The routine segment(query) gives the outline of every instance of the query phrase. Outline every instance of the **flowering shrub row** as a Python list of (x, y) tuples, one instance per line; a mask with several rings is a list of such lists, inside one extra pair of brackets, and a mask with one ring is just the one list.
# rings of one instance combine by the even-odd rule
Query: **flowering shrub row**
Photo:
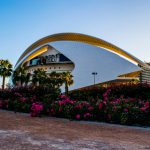
[[(39, 89), (28, 87), (22, 87), (18, 89), (13, 89), (2, 91), (0, 91), (0, 108), (5, 109), (17, 111), (30, 113), (32, 117), (44, 115), (73, 119), (80, 120), (92, 120), (108, 122), (121, 124), (136, 125), (134, 124), (143, 125), (150, 125), (150, 86), (146, 84), (138, 84), (136, 85), (129, 85), (115, 86), (107, 88), (98, 88), (90, 89), (86, 90), (74, 91), (70, 93), (69, 97), (62, 95), (57, 91), (52, 90), (46, 88), (39, 87)], [(82, 98), (82, 91), (84, 96)]]
[(42, 114), (46, 114), (52, 102), (57, 99), (60, 94), (60, 90), (58, 89), (54, 89), (50, 87), (45, 87), (41, 86), (37, 87), (27, 86), (25, 87), (16, 87), (11, 89), (1, 90), (0, 91), (0, 108), (3, 109), (12, 110), (16, 112), (23, 112), (28, 113), (31, 111), (31, 107), (32, 107), (34, 103), (40, 103), (44, 106)]
[[(142, 84), (138, 83), (140, 84), (132, 84), (132, 83), (127, 85), (123, 85), (113, 86), (113, 85), (109, 87), (111, 90), (111, 92), (109, 96), (112, 97), (118, 97), (123, 96), (124, 98), (128, 98), (133, 97), (131, 98), (146, 99), (150, 99), (150, 84), (145, 84), (147, 83)], [(70, 92), (69, 96), (74, 99), (79, 99), (86, 100), (86, 102), (89, 98), (91, 98), (89, 99), (94, 98), (94, 99), (98, 97), (98, 98), (102, 98), (103, 94), (107, 89), (108, 88), (100, 87), (91, 87), (93, 88), (88, 88), (74, 91)]]
[(105, 93), (103, 93), (103, 99), (99, 99), (88, 101), (74, 101), (66, 97), (60, 100), (55, 102), (51, 104), (50, 114), (53, 116), (62, 117), (80, 120), (92, 120), (109, 122), (113, 123), (126, 124), (130, 125), (133, 124), (150, 125), (150, 100), (144, 100), (133, 98), (125, 98), (121, 97), (117, 98), (110, 98), (109, 95), (111, 95), (111, 89), (107, 89)]

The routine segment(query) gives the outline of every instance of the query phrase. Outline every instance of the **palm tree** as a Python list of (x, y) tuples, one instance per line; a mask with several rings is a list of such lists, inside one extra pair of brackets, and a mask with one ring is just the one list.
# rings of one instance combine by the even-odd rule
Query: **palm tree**
[(1, 75), (3, 79), (2, 84), (2, 89), (6, 88), (5, 87), (5, 81), (6, 77), (7, 77), (11, 76), (12, 72), (12, 64), (7, 60), (0, 60), (0, 77)]
[(35, 86), (36, 85), (39, 83), (39, 85), (42, 84), (44, 84), (45, 79), (47, 78), (46, 71), (45, 71), (42, 69), (38, 68), (38, 69), (34, 71), (34, 73), (32, 77), (32, 82)]
[(62, 78), (65, 84), (65, 92), (67, 96), (68, 94), (69, 89), (68, 91), (69, 87), (70, 86), (74, 83), (73, 78), (73, 77), (70, 72), (63, 72), (62, 74)]
[(61, 87), (63, 83), (62, 74), (61, 73), (53, 72), (52, 71), (49, 75), (49, 79), (48, 77), (49, 82), (48, 83), (52, 85), (52, 87), (56, 88), (60, 88), (60, 85)]
[(29, 83), (31, 74), (29, 73), (27, 73), (24, 79), (25, 85), (27, 85)]
[(30, 80), (30, 74), (28, 73), (26, 73), (26, 71), (24, 67), (20, 67), (18, 70), (13, 72), (13, 75), (12, 80), (15, 85), (16, 85), (17, 82), (20, 82), (20, 86), (21, 85), (25, 84), (23, 83), (27, 84)]
[(13, 84), (16, 85), (19, 80), (19, 76), (17, 71), (13, 71), (12, 80)]
[(58, 75), (59, 74), (54, 71), (50, 73), (49, 76), (51, 78), (56, 78)]
[(23, 84), (25, 80), (26, 73), (24, 67), (20, 67), (18, 70), (18, 74), (19, 80), (21, 85), (23, 85)]

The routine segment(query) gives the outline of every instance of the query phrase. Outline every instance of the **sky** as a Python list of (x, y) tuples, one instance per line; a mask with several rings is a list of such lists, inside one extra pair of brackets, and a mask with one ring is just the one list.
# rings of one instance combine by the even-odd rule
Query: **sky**
[(74, 32), (86, 34), (100, 38), (114, 44), (128, 52), (132, 54), (143, 61), (150, 62), (150, 0), (0, 0), (0, 59), (9, 59), (14, 66), (19, 57), (25, 50), (29, 46), (36, 41), (46, 36), (57, 33), (68, 32)]

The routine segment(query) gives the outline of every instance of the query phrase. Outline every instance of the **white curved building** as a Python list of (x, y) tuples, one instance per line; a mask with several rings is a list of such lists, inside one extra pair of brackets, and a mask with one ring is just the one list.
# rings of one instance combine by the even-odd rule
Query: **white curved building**
[(26, 71), (32, 74), (36, 68), (42, 68), (48, 73), (53, 71), (60, 72), (68, 71), (72, 72), (74, 81), (74, 85), (69, 88), (71, 89), (75, 89), (90, 86), (94, 84), (93, 78), (93, 71), (95, 74), (95, 84), (96, 84), (112, 80), (123, 80), (138, 79), (142, 82), (150, 82), (150, 68), (148, 64), (146, 64), (137, 58), (116, 46), (105, 41), (94, 37), (82, 34), (74, 33), (59, 33), (61, 34), (56, 34), (48, 36), (37, 41), (30, 46), (25, 51), (20, 57), (16, 64), (15, 69), (16, 71), (20, 66), (24, 66), (26, 69)]

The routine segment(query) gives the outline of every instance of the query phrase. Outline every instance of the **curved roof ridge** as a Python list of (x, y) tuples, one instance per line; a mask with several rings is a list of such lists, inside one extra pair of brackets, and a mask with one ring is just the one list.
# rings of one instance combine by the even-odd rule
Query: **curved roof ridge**
[(17, 62), (16, 65), (30, 52), (37, 47), (47, 43), (49, 42), (62, 41), (74, 41), (83, 42), (89, 44), (90, 44), (104, 48), (109, 50), (110, 51), (117, 53), (119, 55), (121, 55), (130, 60), (137, 63), (138, 64), (142, 66), (145, 66), (145, 63), (140, 60), (134, 56), (124, 50), (120, 48), (115, 45), (108, 42), (99, 38), (88, 35), (83, 34), (81, 33), (77, 33), (67, 32), (65, 33), (58, 33), (47, 36), (40, 39), (35, 42), (26, 49), (20, 57)]

